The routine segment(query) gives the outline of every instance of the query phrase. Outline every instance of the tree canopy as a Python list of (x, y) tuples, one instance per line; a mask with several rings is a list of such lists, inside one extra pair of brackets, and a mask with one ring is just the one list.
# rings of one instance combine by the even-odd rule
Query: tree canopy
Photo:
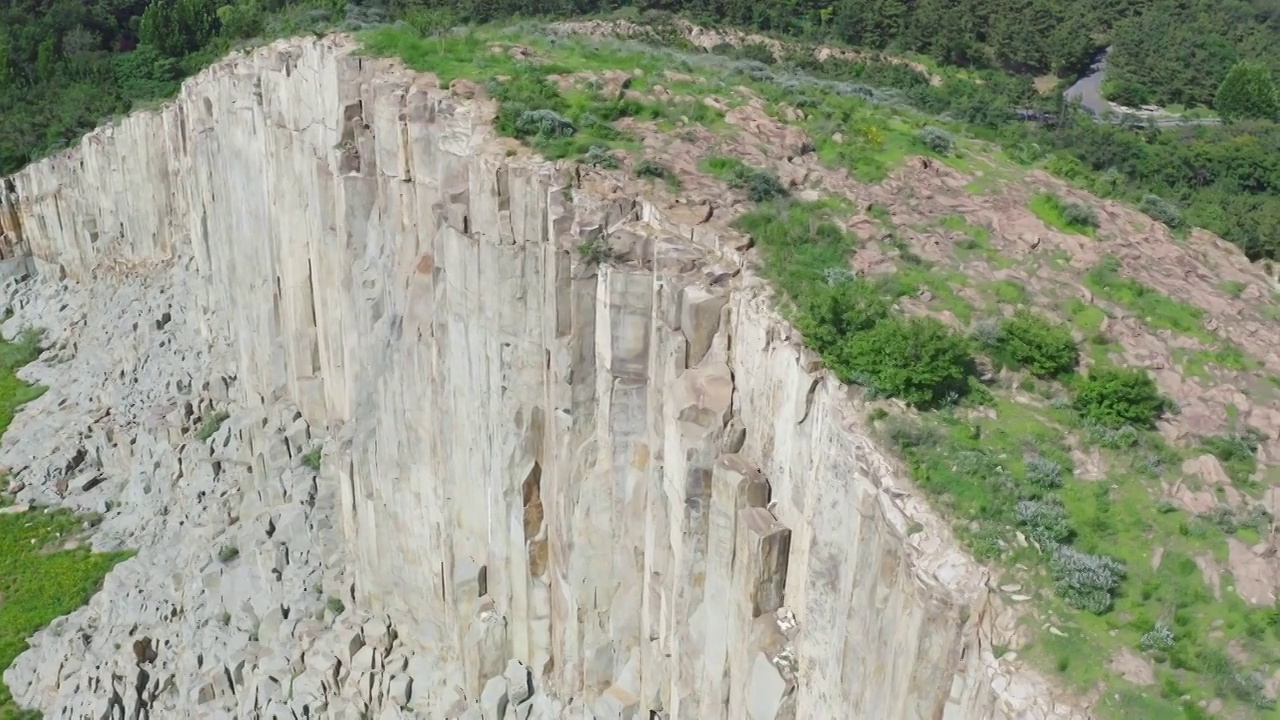
[(1233, 120), (1247, 119), (1266, 120), (1275, 120), (1280, 113), (1280, 97), (1269, 70), (1259, 63), (1240, 62), (1230, 71), (1218, 89), (1215, 99), (1215, 107), (1224, 119)]

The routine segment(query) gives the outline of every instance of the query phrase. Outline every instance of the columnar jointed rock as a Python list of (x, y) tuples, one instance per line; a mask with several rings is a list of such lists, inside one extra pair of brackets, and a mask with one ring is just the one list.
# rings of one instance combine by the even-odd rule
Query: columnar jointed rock
[[(253, 419), (294, 403), (307, 423), (328, 435), (317, 494), (334, 493), (346, 549), (326, 553), (328, 587), (346, 587), (331, 564), (350, 558), (355, 609), (381, 621), (354, 634), (299, 613), (260, 605), (280, 589), (236, 598), (231, 621), (259, 624), (249, 661), (217, 658), (228, 671), (205, 679), (200, 667), (177, 667), (169, 692), (243, 718), (284, 708), (335, 717), (352, 708), (437, 717), (558, 717), (566, 700), (596, 718), (957, 718), (1058, 717), (1042, 684), (1026, 673), (1007, 677), (988, 651), (997, 613), (978, 567), (954, 549), (941, 523), (897, 484), (892, 468), (863, 434), (842, 388), (819, 373), (769, 307), (762, 283), (745, 270), (728, 231), (682, 226), (632, 188), (610, 193), (598, 175), (570, 184), (568, 172), (524, 154), (510, 155), (488, 125), (493, 105), (453, 97), (426, 78), (354, 54), (349, 40), (283, 42), (222, 63), (187, 83), (174, 105), (95, 132), (77, 148), (16, 175), (5, 231), (30, 247), (42, 277), (161, 291), (166, 278), (181, 279), (185, 317), (216, 351), (228, 342), (235, 369), (234, 397)], [(251, 508), (278, 507), (257, 497), (279, 484), (296, 494), (294, 452), (243, 420), (219, 466), (252, 469)], [(25, 657), (14, 672), (20, 697), (57, 713), (112, 692)], [(599, 233), (624, 255), (616, 265), (586, 265), (574, 250)], [(230, 596), (218, 573), (173, 581), (200, 599)], [(188, 547), (211, 520), (202, 516), (164, 541)], [(323, 523), (320, 503), (292, 521)], [(733, 284), (707, 282), (728, 267)], [(107, 621), (106, 634), (125, 633), (121, 620)]]

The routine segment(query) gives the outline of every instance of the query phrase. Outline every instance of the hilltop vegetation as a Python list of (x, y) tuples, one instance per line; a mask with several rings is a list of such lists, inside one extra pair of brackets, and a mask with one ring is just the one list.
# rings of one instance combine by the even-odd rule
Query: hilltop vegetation
[[(742, 57), (790, 66), (816, 76), (891, 91), (919, 110), (965, 121), (970, 131), (1001, 143), (1015, 160), (1041, 164), (1097, 194), (1150, 203), (1167, 223), (1205, 227), (1239, 245), (1252, 259), (1280, 256), (1280, 126), (1268, 121), (1168, 129), (1100, 125), (1063, 109), (1057, 96), (1037, 94), (1028, 72), (1075, 72), (1103, 44), (1116, 42), (1111, 77), (1121, 99), (1210, 103), (1237, 59), (1255, 60), (1250, 67), (1276, 70), (1279, 14), (1264, 2), (1180, 3), (1164, 0), (1119, 5), (1087, 0), (1062, 4), (1039, 0), (968, 0), (964, 2), (787, 3), (671, 2), (652, 7), (682, 12), (712, 25), (736, 25), (789, 35), (805, 43), (835, 42), (902, 52), (917, 51), (940, 85), (912, 66), (865, 56), (861, 62), (818, 62), (806, 51), (775, 59), (758, 47), (726, 48)], [(337, 0), (236, 0), (122, 0), (90, 5), (63, 0), (0, 1), (0, 176), (63, 146), (108, 118), (173, 94), (181, 80), (236, 45), (257, 39), (336, 28), (354, 30), (403, 18), (435, 35), (464, 20), (600, 11), (604, 6), (586, 0), (474, 2), (463, 0), (348, 5)], [(1058, 113), (1061, 122), (1043, 126), (1020, 121), (1015, 109), (1038, 109)], [(1168, 35), (1150, 33), (1142, 23), (1166, 23), (1190, 13), (1197, 19)], [(664, 34), (670, 15), (639, 14), (630, 6), (622, 13)], [(1268, 101), (1232, 90), (1233, 107), (1267, 108)], [(1255, 88), (1257, 76), (1232, 87)]]

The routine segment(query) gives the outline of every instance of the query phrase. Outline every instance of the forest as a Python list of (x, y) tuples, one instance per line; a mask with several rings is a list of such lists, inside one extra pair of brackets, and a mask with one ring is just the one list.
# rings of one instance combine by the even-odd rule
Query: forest
[[(1280, 258), (1280, 127), (1276, 126), (1277, 96), (1271, 77), (1280, 77), (1280, 4), (1270, 0), (1057, 0), (779, 0), (768, 3), (722, 0), (390, 0), (351, 5), (335, 0), (0, 0), (0, 176), (64, 146), (106, 119), (173, 94), (181, 81), (241, 41), (337, 26), (352, 27), (427, 12), (443, 23), (456, 18), (476, 23), (516, 16), (564, 16), (613, 12), (625, 5), (636, 18), (676, 13), (703, 24), (749, 28), (809, 43), (830, 42), (924, 56), (948, 79), (940, 88), (922, 76), (899, 65), (787, 59), (811, 73), (898, 91), (919, 109), (965, 122), (974, 133), (1000, 143), (1020, 162), (1039, 162), (1098, 193), (1138, 201), (1155, 196), (1179, 222), (1205, 227), (1240, 245), (1251, 258)], [(1106, 89), (1111, 99), (1128, 104), (1232, 105), (1225, 125), (1170, 128), (1097, 124), (1061, 105), (1057, 89), (1047, 95), (1035, 91), (1033, 77), (1077, 77), (1107, 46), (1111, 48)], [(1014, 110), (1028, 108), (1048, 110), (1060, 119), (1051, 125), (1023, 122)]]

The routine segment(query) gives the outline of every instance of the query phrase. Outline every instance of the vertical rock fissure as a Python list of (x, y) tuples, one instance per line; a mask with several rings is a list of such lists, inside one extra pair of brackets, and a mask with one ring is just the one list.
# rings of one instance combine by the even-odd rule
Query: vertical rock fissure
[(544, 512), (541, 489), (542, 470), (541, 463), (535, 461), (522, 485), (523, 505), (523, 522), (524, 536), (529, 565), (529, 572), (532, 577), (541, 577), (546, 569), (546, 542), (543, 536)]

